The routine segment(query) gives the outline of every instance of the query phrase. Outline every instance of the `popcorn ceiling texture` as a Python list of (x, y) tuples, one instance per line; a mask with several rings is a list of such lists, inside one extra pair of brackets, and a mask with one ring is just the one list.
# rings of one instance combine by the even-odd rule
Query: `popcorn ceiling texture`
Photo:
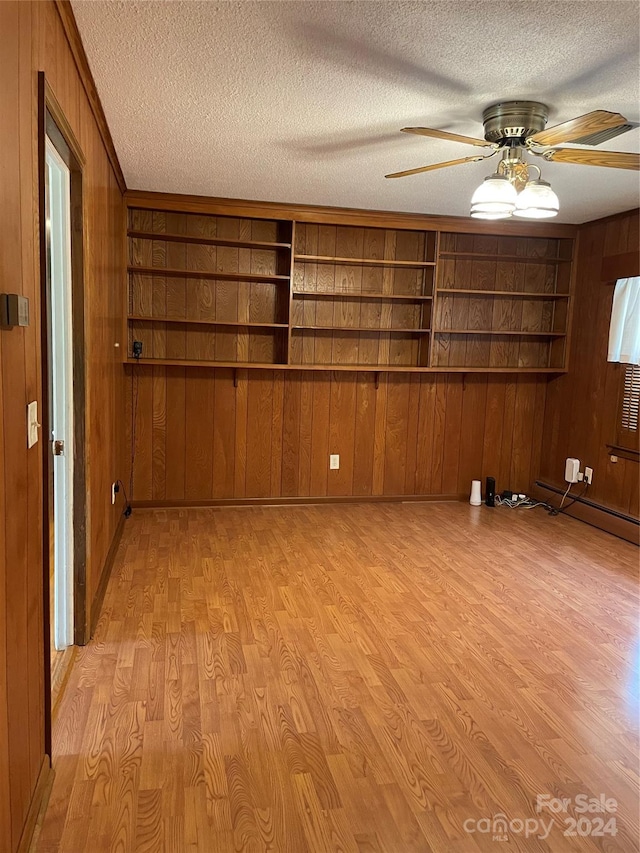
[[(491, 0), (443, 2), (181, 2), (74, 0), (72, 5), (128, 186), (135, 189), (467, 216), (472, 192), (498, 159), (392, 181), (383, 179), (385, 173), (478, 153), (472, 147), (400, 134), (403, 125), (425, 125), (482, 137), (481, 111), (487, 104), (506, 99), (534, 99), (550, 105), (550, 125), (598, 108), (620, 111), (631, 121), (640, 120), (638, 3), (634, 2), (495, 2)], [(581, 222), (638, 206), (638, 173), (565, 164), (548, 164), (535, 160), (562, 200), (560, 221)], [(639, 151), (640, 131), (636, 129), (601, 147), (612, 150)]]

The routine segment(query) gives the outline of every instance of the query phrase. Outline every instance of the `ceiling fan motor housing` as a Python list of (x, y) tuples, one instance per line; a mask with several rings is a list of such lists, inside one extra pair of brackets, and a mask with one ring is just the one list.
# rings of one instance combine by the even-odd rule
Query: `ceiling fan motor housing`
[(548, 107), (540, 102), (528, 101), (508, 101), (489, 106), (483, 112), (484, 136), (487, 141), (503, 146), (522, 145), (528, 137), (544, 129), (548, 119)]

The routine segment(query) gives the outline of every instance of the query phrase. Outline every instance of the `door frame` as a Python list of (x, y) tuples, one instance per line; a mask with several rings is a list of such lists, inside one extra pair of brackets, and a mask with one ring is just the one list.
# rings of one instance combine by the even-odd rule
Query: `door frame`
[(88, 639), (86, 592), (87, 533), (86, 529), (87, 509), (85, 421), (86, 380), (85, 371), (85, 328), (84, 313), (85, 291), (84, 260), (83, 171), (86, 161), (79, 144), (43, 72), (38, 72), (38, 168), (39, 244), (41, 300), (41, 358), (42, 402), (41, 408), (42, 436), (46, 443), (43, 453), (43, 560), (46, 750), (51, 755), (51, 708), (50, 603), (51, 535), (53, 515), (53, 475), (50, 414), (50, 322), (51, 318), (50, 291), (47, 260), (46, 197), (46, 137), (51, 141), (70, 171), (71, 241), (71, 278), (73, 409), (73, 433), (70, 449), (74, 456), (72, 488), (73, 492), (74, 572), (73, 585), (74, 645), (84, 645)]

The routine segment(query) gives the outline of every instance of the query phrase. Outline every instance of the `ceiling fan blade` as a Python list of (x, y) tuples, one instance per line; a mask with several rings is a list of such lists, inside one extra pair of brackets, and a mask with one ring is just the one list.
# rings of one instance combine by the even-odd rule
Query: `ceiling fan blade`
[(442, 162), (412, 169), (386, 175), (385, 178), (398, 178), (421, 173), (442, 168), (456, 165), (468, 162), (478, 161), (486, 159), (488, 158), (484, 156), (472, 156), (464, 158)]
[(633, 170), (640, 170), (640, 154), (634, 153), (616, 152), (581, 149), (557, 148), (543, 153), (544, 159), (556, 162), (565, 162), (586, 165)]
[(583, 137), (605, 130), (618, 127), (628, 122), (621, 114), (601, 110), (597, 110), (541, 131), (527, 139), (540, 145), (554, 145), (579, 140)]
[(464, 143), (482, 147), (487, 147), (493, 144), (481, 139), (452, 133), (436, 129), (420, 127), (409, 127), (402, 128), (402, 132), (415, 134), (419, 135)]

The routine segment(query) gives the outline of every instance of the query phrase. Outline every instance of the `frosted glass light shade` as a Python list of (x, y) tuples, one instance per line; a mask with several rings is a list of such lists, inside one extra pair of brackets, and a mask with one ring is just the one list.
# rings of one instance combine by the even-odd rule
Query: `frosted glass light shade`
[(494, 174), (487, 177), (474, 193), (471, 200), (471, 215), (483, 213), (509, 215), (515, 210), (517, 198), (517, 190), (504, 175)]
[(493, 213), (480, 210), (476, 210), (472, 209), (469, 215), (473, 218), (488, 220), (497, 220), (509, 218), (513, 215), (509, 212)]
[(529, 182), (517, 197), (514, 215), (525, 218), (536, 219), (550, 218), (556, 216), (559, 210), (559, 199), (548, 182), (538, 179)]

